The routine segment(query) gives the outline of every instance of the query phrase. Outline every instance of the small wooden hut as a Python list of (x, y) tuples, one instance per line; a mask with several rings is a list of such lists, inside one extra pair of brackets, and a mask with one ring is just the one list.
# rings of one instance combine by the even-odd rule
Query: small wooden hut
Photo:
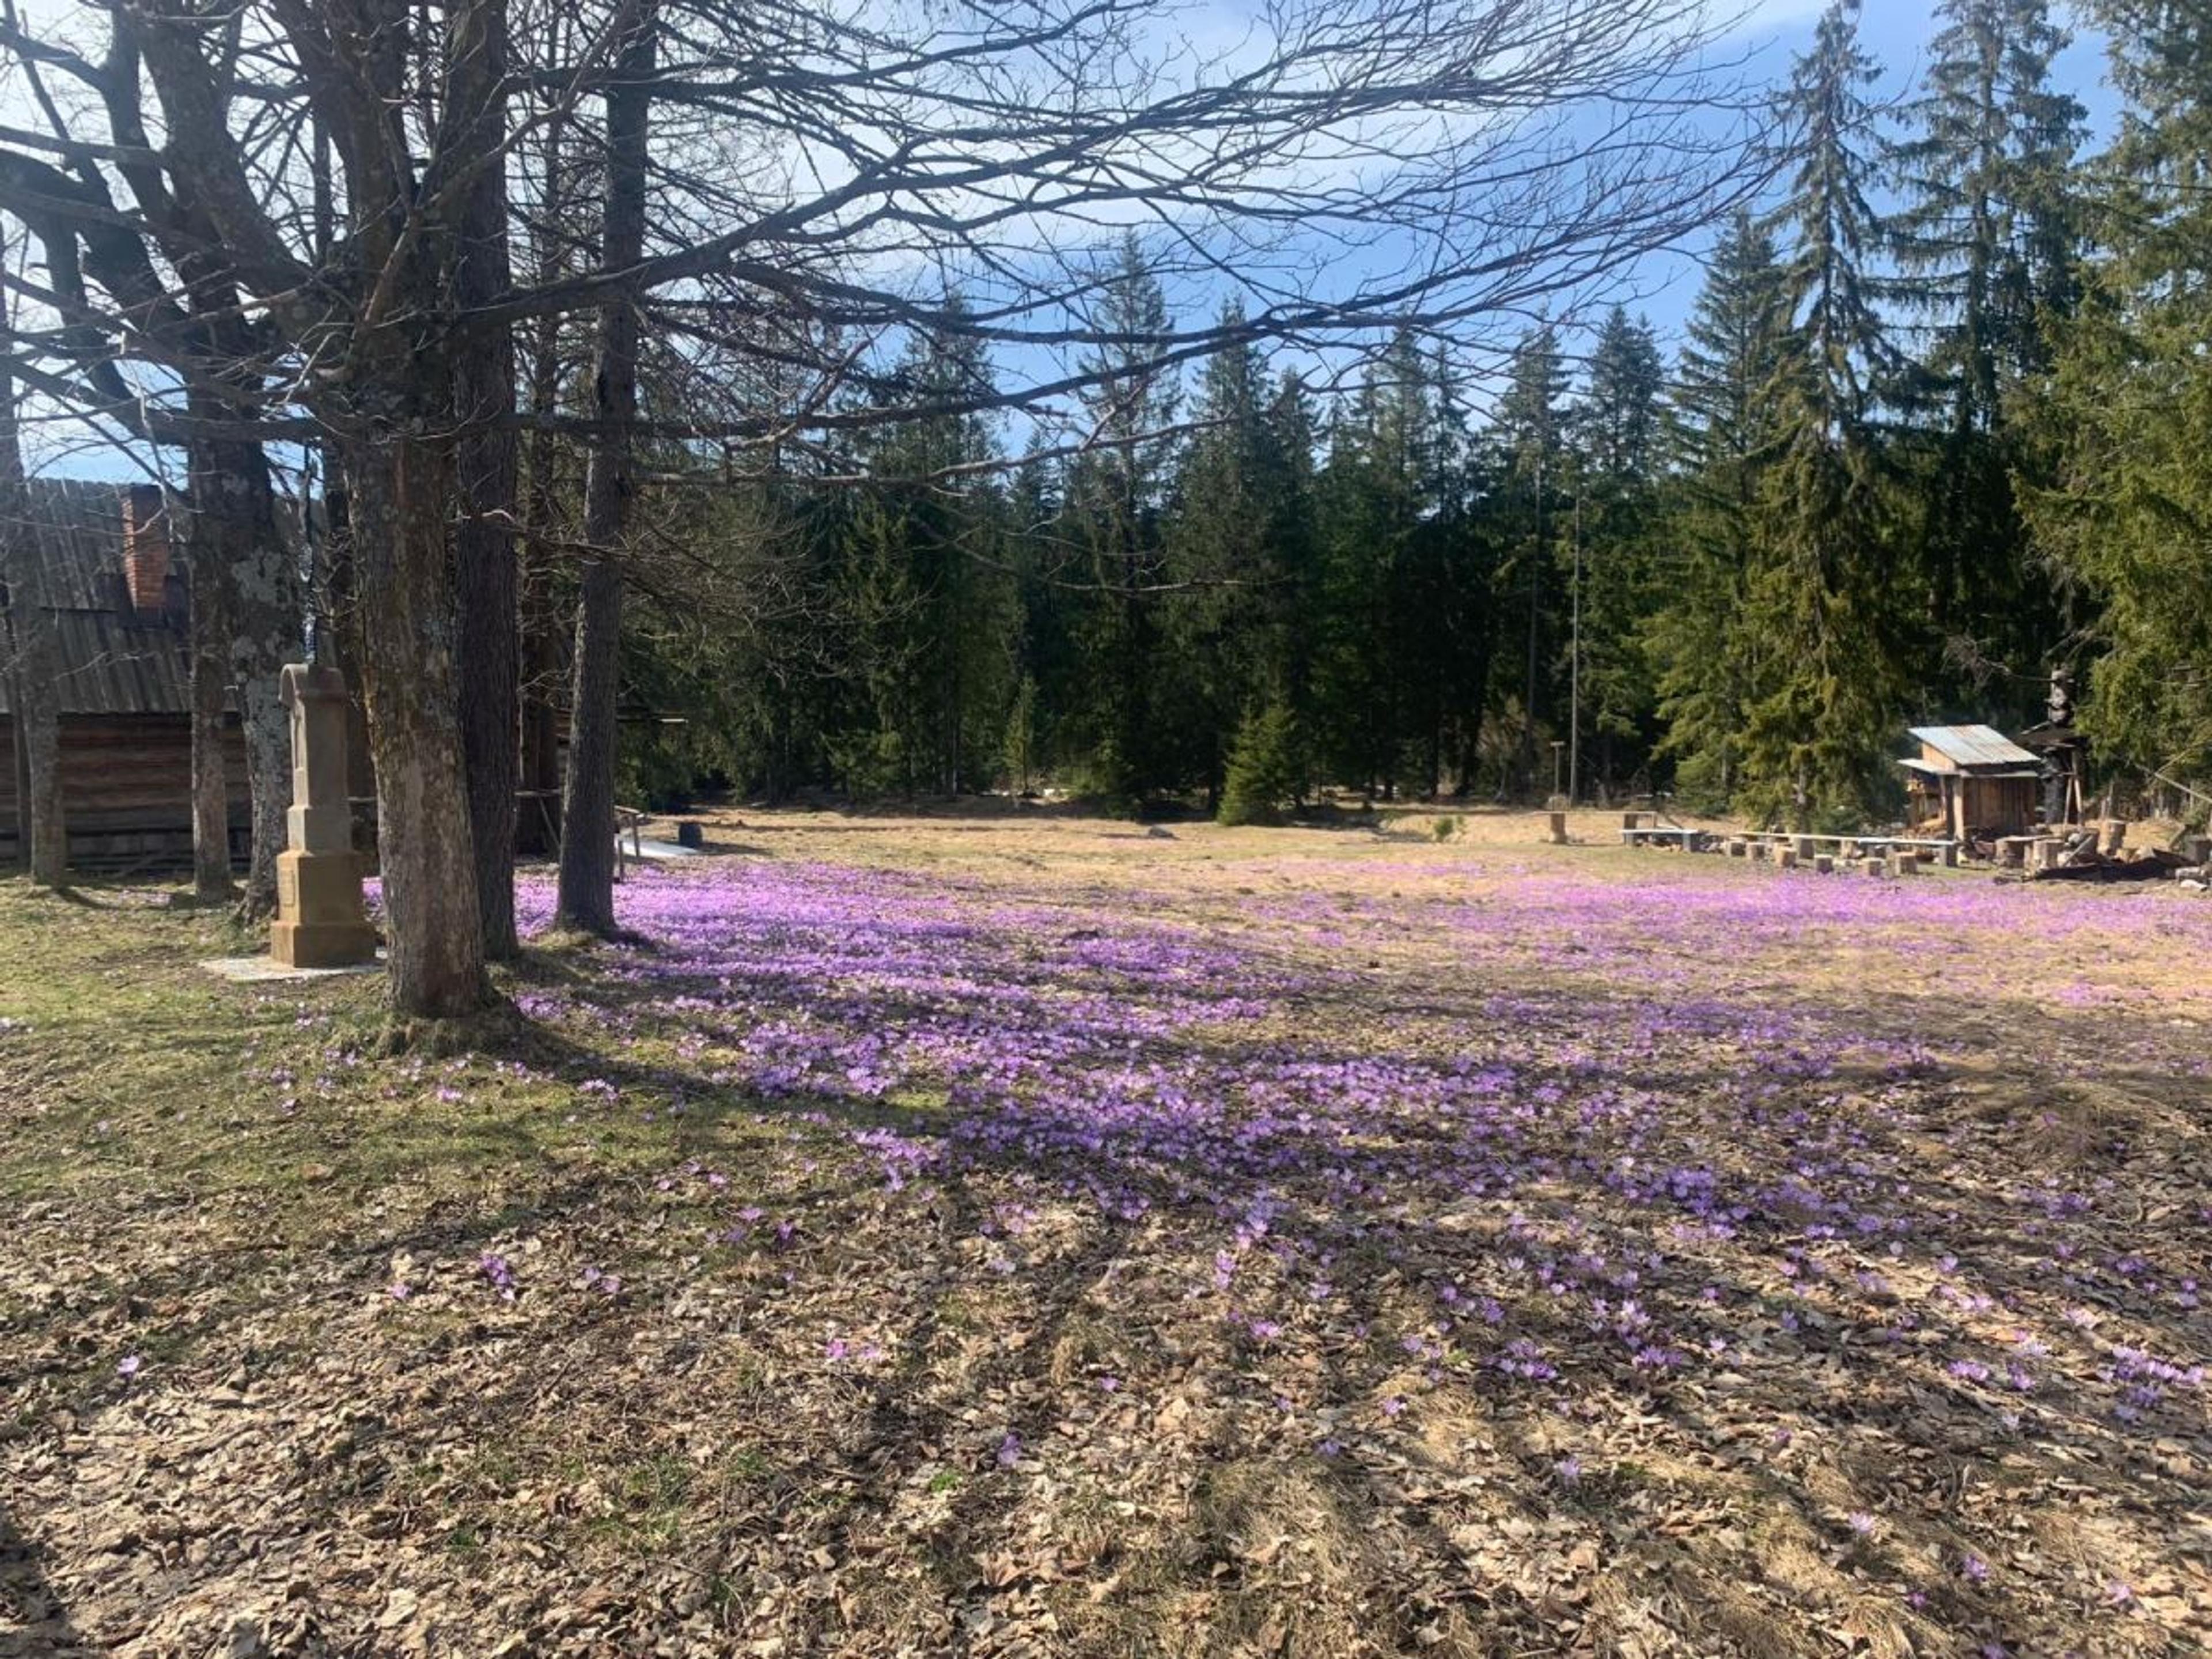
[(2032, 832), (2036, 822), (2042, 769), (2038, 757), (1986, 725), (1912, 728), (1910, 734), (1920, 745), (1919, 757), (1903, 760), (1912, 823), (1957, 841), (1989, 840)]
[[(94, 870), (170, 869), (190, 861), (192, 834), (188, 641), (189, 594), (182, 559), (173, 556), (168, 514), (158, 488), (38, 477), (28, 482), (29, 521), (15, 554), (35, 561), (58, 664), (62, 788), (71, 867)], [(18, 731), (19, 671), (3, 644), (15, 636), (13, 597), (0, 586), (0, 861), (19, 860), (27, 838), (27, 758)], [(233, 860), (243, 862), (250, 839), (250, 803), (242, 735), (234, 710), (228, 720), (224, 742)]]

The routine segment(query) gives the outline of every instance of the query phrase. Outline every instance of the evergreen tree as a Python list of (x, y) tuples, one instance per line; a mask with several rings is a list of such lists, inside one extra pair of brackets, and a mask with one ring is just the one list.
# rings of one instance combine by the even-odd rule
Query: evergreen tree
[(1340, 403), (1332, 419), (1328, 459), (1317, 488), (1324, 621), (1317, 694), (1328, 762), (1337, 777), (1370, 793), (1394, 794), (1413, 759), (1407, 745), (1417, 737), (1415, 684), (1433, 659), (1433, 643), (1415, 636), (1425, 632), (1420, 554), (1425, 524), (1433, 507), (1437, 436), (1429, 367), (1412, 331), (1401, 330), (1347, 404)]
[(1648, 482), (1655, 471), (1659, 434), (1660, 403), (1664, 384), (1663, 362), (1656, 338), (1647, 319), (1630, 320), (1624, 308), (1615, 306), (1607, 315), (1592, 353), (1581, 425), (1590, 470), (1598, 477), (1620, 481)]
[[(1279, 608), (1283, 597), (1273, 536), (1283, 481), (1263, 404), (1265, 366), (1250, 345), (1236, 342), (1206, 360), (1194, 412), (1197, 429), (1184, 451), (1168, 534), (1166, 569), (1177, 587), (1171, 607), (1171, 681), (1162, 689), (1173, 736), (1180, 736), (1181, 772), (1201, 780), (1211, 799), (1218, 797), (1228, 750), (1240, 712), (1255, 699), (1282, 696), (1285, 649)], [(1232, 304), (1222, 312), (1221, 325), (1233, 331), (1242, 321), (1242, 311)]]
[(1515, 351), (1496, 426), (1510, 487), (1504, 507), (1515, 520), (1515, 551), (1502, 575), (1504, 582), (1517, 586), (1526, 617), (1517, 750), (1519, 784), (1524, 794), (1537, 789), (1539, 731), (1553, 702), (1547, 667), (1555, 658), (1560, 580), (1555, 544), (1559, 528), (1555, 499), (1560, 491), (1568, 380), (1556, 330), (1548, 324), (1531, 331)]
[(1084, 400), (1095, 444), (1069, 471), (1064, 532), (1085, 552), (1091, 588), (1075, 625), (1089, 667), (1072, 725), (1082, 751), (1073, 756), (1091, 791), (1133, 808), (1152, 800), (1172, 783), (1172, 747), (1154, 683), (1161, 665), (1162, 516), (1174, 442), (1170, 434), (1179, 390), (1158, 358), (1170, 326), (1164, 295), (1133, 234), (1105, 276), (1097, 327), (1109, 340), (1085, 360), (1085, 371), (1096, 378)]
[(1876, 387), (1893, 380), (1899, 364), (1876, 307), (1867, 264), (1875, 243), (1870, 111), (1864, 92), (1878, 71), (1858, 42), (1856, 0), (1833, 0), (1819, 23), (1813, 50), (1797, 61), (1787, 103), (1793, 129), (1802, 133), (1789, 214), (1797, 240), (1784, 270), (1792, 320), (1774, 382), (1778, 441), (1775, 464), (1765, 471), (1754, 565), (1746, 594), (1745, 619), (1752, 645), (1741, 798), (1754, 814), (1803, 823), (1820, 815), (1880, 812), (1894, 787), (1885, 758), (1911, 684), (1908, 667), (1920, 648), (1909, 624), (1925, 608), (1916, 602), (1911, 568), (1897, 555), (1890, 494), (1871, 414)]
[[(844, 601), (854, 647), (853, 665), (868, 716), (839, 741), (840, 769), (854, 789), (953, 792), (991, 782), (1014, 674), (1008, 646), (1014, 597), (996, 556), (1002, 517), (992, 489), (965, 471), (993, 456), (992, 437), (981, 416), (951, 412), (928, 415), (882, 431), (864, 453), (879, 483), (863, 497), (854, 515)], [(951, 329), (914, 339), (898, 370), (901, 395), (925, 409), (971, 402), (988, 391), (988, 368), (973, 337)]]
[(2108, 756), (2192, 779), (2212, 776), (2212, 358), (2203, 344), (2212, 335), (2212, 42), (2199, 9), (2162, 0), (2099, 0), (2086, 9), (2109, 38), (2113, 80), (2126, 100), (2118, 137), (2095, 169), (2105, 186), (2094, 203), (2095, 235), (2104, 252), (2088, 267), (2088, 289), (2079, 315), (2062, 330), (2056, 372), (2036, 401), (2040, 432), (2057, 471), (2053, 483), (2027, 498), (2036, 539), (2095, 603), (2092, 632), (2103, 653), (2093, 663), (2081, 723)]
[(1615, 307), (1599, 333), (1576, 424), (1582, 455), (1566, 550), (1570, 589), (1571, 775), (1579, 787), (1594, 780), (1617, 781), (1624, 769), (1639, 769), (1656, 737), (1651, 725), (1655, 698), (1644, 623), (1655, 601), (1653, 563), (1659, 526), (1657, 476), (1662, 360), (1652, 328)]
[(1989, 714), (1986, 669), (2011, 667), (2015, 711), (2041, 701), (2041, 676), (2024, 672), (2055, 643), (2059, 630), (2051, 588), (2033, 564), (2014, 499), (2014, 475), (2031, 461), (2006, 422), (2007, 395), (2049, 366), (2048, 329), (2074, 308), (2079, 216), (2067, 179), (2085, 117), (2079, 102), (2050, 87), (2051, 61), (2067, 39), (2051, 21), (2047, 0), (1943, 0), (1925, 94), (1906, 110), (1907, 135), (1891, 149), (1891, 165), (1907, 200), (1890, 226), (1896, 258), (1905, 276), (1895, 291), (1927, 330), (1926, 349), (1897, 389), (1905, 412), (1924, 435), (1917, 471), (1921, 550), (1936, 624), (1967, 677), (1954, 694)]
[(1274, 822), (1304, 793), (1304, 764), (1296, 720), (1286, 702), (1279, 697), (1255, 706), (1239, 726), (1231, 747), (1217, 816), (1221, 823), (1231, 826)]
[(1660, 715), (1666, 730), (1659, 752), (1677, 761), (1677, 789), (1690, 803), (1710, 809), (1725, 808), (1739, 780), (1756, 643), (1747, 637), (1743, 615), (1756, 558), (1762, 470), (1774, 459), (1778, 438), (1773, 399), (1790, 316), (1784, 278), (1771, 231), (1739, 211), (1716, 246), (1680, 353), (1667, 422), (1668, 445), (1677, 462), (1668, 516), (1669, 553), (1658, 568), (1665, 595), (1646, 623)]

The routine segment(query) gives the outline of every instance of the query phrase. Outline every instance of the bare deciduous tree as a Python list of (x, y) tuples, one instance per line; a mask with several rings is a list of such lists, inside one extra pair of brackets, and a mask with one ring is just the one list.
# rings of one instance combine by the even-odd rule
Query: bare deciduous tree
[[(1704, 70), (1711, 32), (1701, 0), (1263, 0), (1230, 32), (1187, 40), (1164, 0), (1036, 0), (839, 10), (810, 0), (594, 0), (556, 12), (542, 0), (247, 0), (122, 6), (101, 62), (11, 23), (0, 38), (18, 64), (64, 71), (98, 94), (87, 110), (50, 109), (54, 136), (0, 134), (0, 206), (44, 222), (79, 275), (33, 295), (60, 323), (26, 372), (91, 410), (149, 404), (174, 437), (182, 388), (220, 386), (235, 436), (319, 441), (343, 476), (377, 782), (393, 996), (403, 1015), (460, 1014), (479, 1004), (503, 830), (472, 843), (471, 824), (513, 802), (512, 716), (477, 727), (461, 712), (463, 642), (511, 625), (505, 547), (514, 469), (492, 433), (538, 425), (592, 447), (586, 528), (600, 621), (614, 614), (625, 456), (640, 442), (708, 467), (747, 447), (801, 453), (822, 434), (945, 410), (897, 374), (897, 343), (914, 328), (957, 331), (995, 349), (1012, 373), (977, 399), (1054, 415), (1111, 360), (1161, 372), (1236, 339), (1276, 338), (1322, 354), (1363, 350), (1386, 325), (1476, 334), (1510, 325), (1704, 222), (1741, 172), (1744, 134)], [(587, 625), (578, 684), (563, 908), (597, 925), (610, 917), (599, 803), (611, 801), (613, 674)], [(1242, 320), (1128, 334), (1098, 307), (1110, 273), (1098, 252), (1135, 229), (1164, 280), (1237, 293)], [(517, 326), (600, 318), (599, 368), (589, 393), (514, 413), (494, 385)], [(235, 373), (219, 374), (168, 324), (201, 261), (236, 291)], [(579, 196), (601, 204), (596, 248), (503, 281), (490, 230), (504, 195), (514, 240), (543, 249)], [(682, 406), (629, 404), (608, 319), (635, 317)], [(528, 165), (556, 133), (593, 160), (580, 191), (539, 187), (560, 171)], [(65, 163), (64, 189), (15, 176), (42, 147)], [(118, 208), (103, 182), (137, 169), (155, 181)], [(631, 235), (633, 135), (646, 136)], [(151, 103), (137, 114), (139, 52)]]

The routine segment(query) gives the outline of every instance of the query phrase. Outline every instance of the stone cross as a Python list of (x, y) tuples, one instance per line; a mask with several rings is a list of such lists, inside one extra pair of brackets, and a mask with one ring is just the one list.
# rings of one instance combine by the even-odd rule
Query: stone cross
[(343, 676), (336, 668), (292, 665), (283, 668), (280, 684), (289, 716), (293, 764), (293, 803), (287, 814), (288, 848), (277, 859), (278, 915), (271, 931), (271, 955), (280, 963), (296, 968), (337, 967), (374, 960), (377, 939), (363, 908), (360, 862), (353, 849), (346, 772), (347, 698)]

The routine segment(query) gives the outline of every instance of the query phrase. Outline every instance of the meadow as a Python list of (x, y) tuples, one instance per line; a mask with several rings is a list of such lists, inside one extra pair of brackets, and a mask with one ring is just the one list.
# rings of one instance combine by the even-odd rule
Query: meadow
[[(718, 817), (704, 858), (632, 875), (613, 945), (543, 936), (502, 982), (515, 1012), (455, 1052), (386, 1053), (374, 981), (233, 986), (195, 967), (240, 942), (158, 887), (0, 893), (0, 1654), (2160, 1655), (2203, 1651), (2211, 1628), (2212, 902), (2170, 888), (1999, 884), (1968, 871), (1881, 881), (1612, 847), (1601, 814), (1551, 848), (1533, 815), (1408, 813), (1372, 827), (1237, 830), (1076, 818), (787, 813)], [(523, 911), (541, 929), (550, 892), (526, 876)]]

